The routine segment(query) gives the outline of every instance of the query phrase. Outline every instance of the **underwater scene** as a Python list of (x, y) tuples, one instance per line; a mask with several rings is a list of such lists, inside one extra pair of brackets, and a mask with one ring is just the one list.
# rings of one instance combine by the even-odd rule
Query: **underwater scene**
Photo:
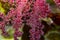
[(0, 40), (60, 40), (60, 0), (0, 0)]

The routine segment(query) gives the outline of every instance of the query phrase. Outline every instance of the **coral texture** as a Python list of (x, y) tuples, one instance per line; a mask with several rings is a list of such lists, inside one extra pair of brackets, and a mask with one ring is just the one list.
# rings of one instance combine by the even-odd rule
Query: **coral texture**
[(40, 38), (43, 34), (44, 36), (44, 33), (42, 29), (44, 28), (44, 26), (41, 22), (41, 19), (47, 17), (47, 16), (50, 12), (50, 7), (48, 3), (46, 3), (46, 0), (13, 0), (5, 1), (3, 0), (3, 2), (8, 2), (11, 6), (15, 6), (15, 8), (12, 8), (12, 7), (8, 10), (11, 10), (5, 15), (0, 13), (0, 29), (2, 29), (4, 35), (5, 33), (5, 36), (8, 32), (5, 31), (5, 26), (7, 25), (11, 25), (13, 27), (14, 31), (14, 40), (18, 40), (18, 38), (16, 38), (22, 36), (22, 33), (24, 32), (19, 31), (19, 30), (25, 22), (26, 25), (28, 25), (32, 28), (28, 31), (30, 32), (29, 38), (30, 36), (30, 40), (40, 40)]

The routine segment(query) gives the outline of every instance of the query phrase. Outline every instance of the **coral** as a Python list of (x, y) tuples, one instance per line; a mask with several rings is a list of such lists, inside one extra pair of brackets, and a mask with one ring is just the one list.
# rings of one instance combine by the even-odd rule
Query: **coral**
[(60, 0), (53, 0), (58, 8), (60, 8)]
[[(18, 40), (18, 38), (16, 38), (22, 36), (23, 32), (19, 31), (19, 30), (22, 26), (24, 24), (28, 25), (32, 28), (29, 30), (30, 36), (29, 34), (30, 40), (40, 40), (40, 38), (43, 34), (44, 36), (44, 33), (42, 29), (44, 28), (44, 26), (41, 22), (42, 17), (43, 18), (46, 18), (47, 16), (50, 12), (50, 7), (48, 3), (46, 3), (46, 0), (28, 0), (30, 1), (26, 0), (17, 0), (13, 1), (15, 0), (12, 0), (8, 1), (9, 4), (13, 6), (14, 4), (15, 8), (10, 7), (12, 8), (8, 9), (10, 10), (5, 16), (1, 16), (1, 12), (0, 15), (3, 20), (0, 24), (3, 29), (1, 29), (5, 32), (7, 32), (3, 30), (5, 30), (5, 25), (11, 25), (14, 30), (14, 35), (13, 33), (14, 39), (14, 40)], [(8, 32), (6, 33), (5, 34), (5, 35), (9, 33)], [(5, 2), (5, 1), (4, 0), (4, 2)], [(5, 18), (4, 19), (4, 17), (5, 17)]]

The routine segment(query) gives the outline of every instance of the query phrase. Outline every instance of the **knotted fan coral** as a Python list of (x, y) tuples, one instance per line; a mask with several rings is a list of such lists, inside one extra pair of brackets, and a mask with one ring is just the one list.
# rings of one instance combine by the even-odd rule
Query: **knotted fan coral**
[(46, 3), (46, 0), (8, 0), (4, 1), (6, 0), (0, 0), (5, 3), (8, 2), (10, 6), (14, 6), (15, 7), (11, 7), (7, 13), (6, 15), (0, 13), (0, 29), (1, 29), (4, 36), (8, 35), (7, 36), (10, 34), (5, 30), (5, 28), (7, 25), (11, 25), (11, 26), (14, 30), (14, 35), (13, 33), (14, 39), (14, 40), (18, 40), (18, 38), (16, 38), (22, 36), (24, 32), (22, 32), (19, 30), (22, 26), (24, 24), (28, 25), (32, 28), (29, 30), (30, 36), (29, 34), (30, 40), (40, 40), (41, 36), (45, 34), (44, 33), (42, 29), (44, 28), (44, 26), (41, 22), (41, 19), (48, 17), (47, 16), (50, 12), (50, 7), (48, 3)]

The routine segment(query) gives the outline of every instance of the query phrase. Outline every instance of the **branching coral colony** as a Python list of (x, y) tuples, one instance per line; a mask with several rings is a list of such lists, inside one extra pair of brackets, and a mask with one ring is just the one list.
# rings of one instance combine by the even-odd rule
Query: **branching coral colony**
[(44, 36), (44, 33), (42, 29), (44, 28), (44, 26), (41, 22), (42, 17), (43, 18), (46, 18), (48, 14), (49, 14), (51, 10), (50, 11), (50, 7), (48, 3), (46, 3), (46, 0), (11, 0), (5, 1), (7, 0), (1, 0), (2, 2), (7, 3), (8, 2), (10, 6), (14, 6), (15, 7), (11, 7), (5, 16), (4, 14), (0, 12), (0, 29), (2, 30), (2, 34), (5, 36), (9, 36), (9, 34), (5, 29), (5, 28), (7, 25), (11, 25), (14, 30), (14, 35), (13, 33), (14, 39), (14, 40), (18, 40), (18, 38), (16, 38), (22, 36), (23, 32), (19, 31), (19, 30), (22, 26), (24, 23), (24, 22), (32, 28), (29, 30), (30, 36), (29, 34), (30, 40), (40, 40), (40, 38), (43, 34)]

